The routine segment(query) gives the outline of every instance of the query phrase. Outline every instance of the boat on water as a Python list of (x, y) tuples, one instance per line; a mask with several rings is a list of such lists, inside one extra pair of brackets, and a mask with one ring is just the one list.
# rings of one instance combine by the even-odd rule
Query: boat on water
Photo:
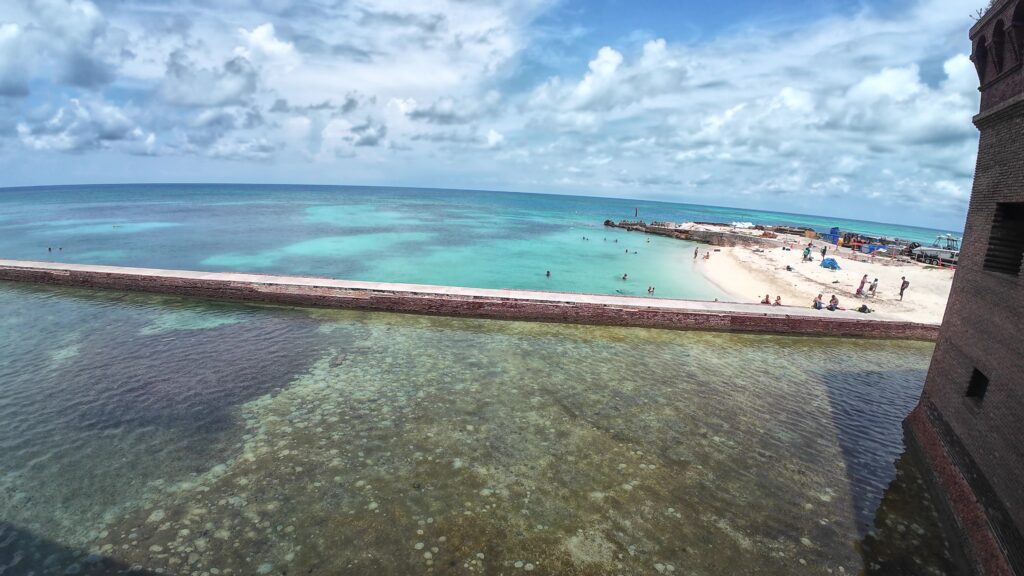
[(960, 239), (950, 234), (937, 236), (931, 246), (919, 246), (912, 249), (911, 254), (916, 260), (932, 264), (957, 265), (960, 249)]

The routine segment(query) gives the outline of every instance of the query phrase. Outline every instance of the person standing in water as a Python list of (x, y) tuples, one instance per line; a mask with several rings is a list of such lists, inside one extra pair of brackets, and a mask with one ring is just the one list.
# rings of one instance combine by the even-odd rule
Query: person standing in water
[(694, 254), (694, 259), (698, 259), (699, 249), (698, 247), (695, 247)]
[(550, 277), (551, 276), (551, 272), (550, 271), (546, 271), (546, 277)]

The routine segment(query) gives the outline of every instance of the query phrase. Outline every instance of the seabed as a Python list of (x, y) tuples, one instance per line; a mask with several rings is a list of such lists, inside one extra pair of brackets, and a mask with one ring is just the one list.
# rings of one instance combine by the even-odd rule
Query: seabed
[(932, 347), (931, 343), (742, 335), (444, 318), (378, 313), (198, 302), (183, 298), (0, 284), (0, 447), (5, 453), (0, 486), (0, 565), (15, 574), (163, 573), (168, 574), (762, 574), (953, 573), (956, 565), (920, 479), (904, 458), (901, 423), (920, 393)]

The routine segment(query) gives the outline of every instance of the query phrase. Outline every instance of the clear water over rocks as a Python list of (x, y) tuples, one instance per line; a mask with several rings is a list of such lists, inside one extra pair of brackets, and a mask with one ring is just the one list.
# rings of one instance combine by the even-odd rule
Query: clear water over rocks
[(619, 574), (944, 574), (958, 567), (917, 474), (905, 455), (901, 422), (919, 395), (933, 346), (925, 343), (737, 335), (492, 321), (216, 303), (169, 297), (4, 284), (0, 284), (0, 563), (4, 574)]

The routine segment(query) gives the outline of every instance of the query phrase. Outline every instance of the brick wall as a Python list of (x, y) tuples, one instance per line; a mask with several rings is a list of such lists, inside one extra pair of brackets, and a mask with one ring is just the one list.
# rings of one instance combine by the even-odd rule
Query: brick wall
[(149, 292), (208, 298), (411, 313), (500, 319), (673, 329), (689, 329), (798, 335), (818, 335), (935, 341), (938, 331), (936, 325), (822, 316), (792, 316), (772, 310), (770, 314), (682, 309), (640, 305), (616, 305), (566, 301), (557, 299), (544, 300), (448, 294), (440, 292), (344, 288), (295, 284), (270, 284), (213, 277), (186, 277), (138, 271), (120, 273), (112, 271), (0, 266), (0, 280), (6, 280), (80, 287)]
[[(1024, 46), (1024, 23), (1013, 30), (1014, 15), (1024, 16), (1024, 0), (1002, 0), (970, 31), (982, 89), (982, 111), (974, 120), (980, 132), (979, 154), (959, 265), (921, 401), (908, 425), (917, 438), (931, 441), (933, 449), (928, 452), (933, 470), (942, 480), (951, 509), (972, 547), (981, 572), (988, 574), (1024, 574), (1024, 391), (1024, 272), (1008, 274), (983, 269), (998, 202), (1024, 202)], [(967, 396), (967, 390), (976, 369), (985, 375), (989, 382), (983, 399)], [(993, 36), (999, 36), (998, 27), (1011, 32), (1002, 45), (1001, 66), (995, 63)]]

